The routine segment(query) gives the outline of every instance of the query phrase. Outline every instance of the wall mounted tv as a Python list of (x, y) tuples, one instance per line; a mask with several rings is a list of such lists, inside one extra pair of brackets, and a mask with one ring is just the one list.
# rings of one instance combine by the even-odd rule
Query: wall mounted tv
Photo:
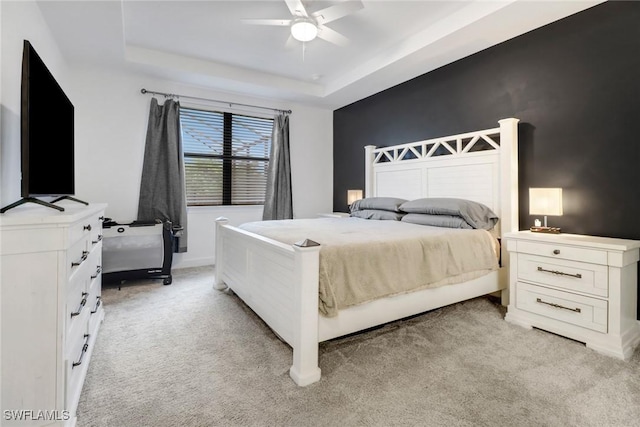
[[(74, 106), (46, 66), (29, 41), (24, 40), (23, 49), (21, 91), (21, 200), (2, 209), (1, 212), (25, 203), (36, 203), (60, 210), (65, 209), (53, 204), (64, 197), (79, 201), (68, 196), (75, 194), (74, 177)], [(41, 196), (62, 196), (50, 203), (34, 198)]]

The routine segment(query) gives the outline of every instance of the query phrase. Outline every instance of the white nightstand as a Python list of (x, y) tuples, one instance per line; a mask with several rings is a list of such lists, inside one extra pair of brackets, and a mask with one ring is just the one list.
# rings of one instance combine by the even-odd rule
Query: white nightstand
[(346, 218), (350, 216), (350, 214), (349, 213), (341, 212), (333, 212), (329, 213), (320, 213), (319, 212), (318, 217), (331, 218)]
[(640, 241), (568, 234), (549, 234), (521, 231), (505, 234), (506, 247), (510, 254), (510, 299), (505, 320), (527, 328), (536, 327), (583, 342), (589, 347), (599, 352), (623, 359), (629, 358), (640, 341), (640, 323), (636, 320), (637, 302), (637, 264), (640, 254)]

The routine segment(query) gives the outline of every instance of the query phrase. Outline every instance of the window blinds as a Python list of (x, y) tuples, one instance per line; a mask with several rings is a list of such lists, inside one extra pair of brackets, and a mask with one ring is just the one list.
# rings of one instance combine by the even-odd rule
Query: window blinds
[(191, 206), (222, 205), (252, 205), (264, 203), (267, 168), (271, 143), (273, 120), (242, 115), (193, 109), (182, 107), (181, 112), (181, 119), (187, 198), (187, 204)]

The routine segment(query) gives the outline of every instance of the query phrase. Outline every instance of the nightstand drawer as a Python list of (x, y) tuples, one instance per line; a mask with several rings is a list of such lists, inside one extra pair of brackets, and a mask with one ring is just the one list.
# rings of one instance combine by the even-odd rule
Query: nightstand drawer
[(604, 265), (594, 264), (546, 257), (527, 254), (523, 254), (518, 257), (518, 271), (517, 276), (519, 280), (527, 281), (591, 294), (603, 297), (608, 297), (608, 268)]
[(516, 300), (516, 308), (526, 311), (603, 333), (607, 333), (608, 306), (607, 301), (569, 293), (529, 284), (518, 282)]
[(607, 251), (601, 250), (587, 248), (558, 245), (551, 243), (543, 243), (527, 241), (517, 241), (517, 252), (562, 259), (596, 264), (607, 265), (608, 262)]

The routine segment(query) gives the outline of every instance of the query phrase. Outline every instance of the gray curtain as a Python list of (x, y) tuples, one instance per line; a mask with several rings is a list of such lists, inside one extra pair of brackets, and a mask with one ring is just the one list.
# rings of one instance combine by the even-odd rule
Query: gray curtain
[(180, 123), (179, 102), (168, 98), (161, 107), (155, 97), (151, 99), (140, 191), (138, 214), (138, 221), (152, 221), (157, 220), (168, 221), (172, 223), (174, 230), (182, 229), (176, 232), (178, 239), (177, 252), (187, 252), (187, 220), (185, 186)]
[(267, 173), (267, 182), (264, 209), (263, 212), (263, 220), (270, 220), (293, 219), (290, 160), (289, 141), (289, 115), (285, 113), (280, 113), (274, 117), (271, 149), (269, 163)]

